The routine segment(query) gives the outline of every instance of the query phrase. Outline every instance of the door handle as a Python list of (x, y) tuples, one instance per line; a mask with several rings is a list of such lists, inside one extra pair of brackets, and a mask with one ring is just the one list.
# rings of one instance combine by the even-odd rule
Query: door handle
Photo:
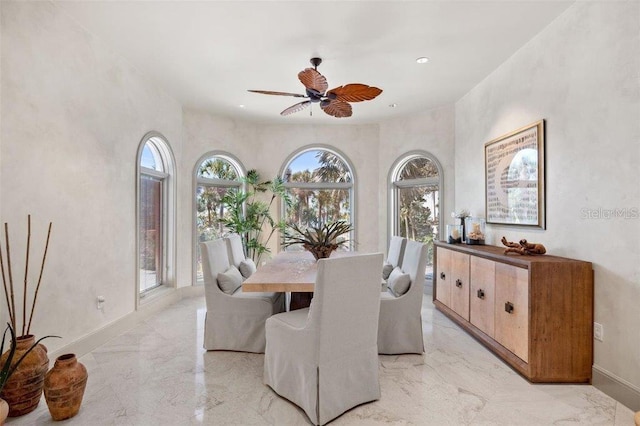
[(513, 313), (514, 309), (514, 305), (510, 302), (506, 302), (505, 305), (505, 311), (510, 314)]
[(443, 280), (445, 280), (446, 276), (444, 272), (441, 272), (440, 274), (440, 278)]
[(485, 295), (485, 293), (482, 289), (478, 289), (477, 293), (477, 297), (480, 299), (484, 299)]
[(458, 288), (462, 288), (463, 283), (462, 282), (460, 279), (457, 279), (455, 284)]

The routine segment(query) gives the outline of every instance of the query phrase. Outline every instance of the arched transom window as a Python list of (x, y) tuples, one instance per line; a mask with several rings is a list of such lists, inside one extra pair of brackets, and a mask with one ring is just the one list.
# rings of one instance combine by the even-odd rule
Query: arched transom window
[[(282, 170), (281, 174), (284, 184), (291, 196), (292, 202), (290, 207), (283, 206), (284, 219), (288, 223), (294, 223), (302, 227), (312, 226), (317, 227), (336, 220), (344, 220), (356, 226), (354, 222), (354, 204), (353, 199), (355, 179), (353, 170), (345, 156), (337, 151), (327, 147), (308, 147), (300, 150), (291, 155)], [(353, 242), (353, 231), (351, 235), (344, 235)]]

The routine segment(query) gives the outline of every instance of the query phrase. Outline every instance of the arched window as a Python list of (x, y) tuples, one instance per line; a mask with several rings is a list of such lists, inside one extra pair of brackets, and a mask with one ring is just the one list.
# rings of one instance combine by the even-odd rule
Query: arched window
[(168, 142), (162, 135), (156, 132), (149, 132), (142, 140), (138, 149), (137, 164), (138, 185), (137, 190), (137, 226), (138, 268), (139, 272), (138, 289), (141, 298), (145, 296), (149, 291), (172, 282), (174, 276), (175, 234), (175, 161)]
[[(317, 227), (336, 220), (344, 220), (356, 226), (354, 210), (354, 192), (355, 178), (352, 166), (343, 154), (332, 148), (324, 146), (309, 146), (295, 152), (288, 158), (283, 167), (280, 174), (291, 197), (292, 201), (291, 207), (283, 206), (283, 217), (287, 223), (295, 223), (301, 227), (312, 226)], [(352, 230), (352, 235), (343, 236), (351, 241), (349, 248), (353, 249), (353, 236), (356, 232)]]
[(433, 263), (433, 240), (438, 238), (441, 233), (440, 214), (442, 207), (439, 195), (442, 190), (443, 182), (442, 168), (436, 158), (426, 152), (416, 151), (406, 154), (396, 161), (392, 167), (390, 174), (390, 234), (403, 236), (413, 240), (426, 243), (430, 249), (426, 274), (432, 273)]
[(199, 243), (205, 241), (216, 239), (224, 236), (227, 232), (222, 220), (228, 213), (222, 198), (230, 192), (237, 191), (243, 187), (242, 178), (246, 175), (245, 170), (240, 161), (229, 153), (213, 151), (206, 154), (197, 161), (194, 171), (195, 204), (194, 209), (195, 218), (194, 241), (195, 245), (194, 249), (195, 257), (194, 261), (195, 283), (202, 283), (203, 279)]

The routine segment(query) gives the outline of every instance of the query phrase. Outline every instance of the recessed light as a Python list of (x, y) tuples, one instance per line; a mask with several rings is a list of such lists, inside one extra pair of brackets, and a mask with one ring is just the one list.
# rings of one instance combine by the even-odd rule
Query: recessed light
[(420, 57), (416, 59), (416, 62), (419, 64), (424, 64), (430, 61), (428, 57)]
[(396, 108), (398, 106), (397, 103), (393, 103), (388, 105), (390, 106), (388, 107), (392, 108)]
[(239, 107), (240, 108), (245, 108), (245, 105), (244, 104), (240, 104)]

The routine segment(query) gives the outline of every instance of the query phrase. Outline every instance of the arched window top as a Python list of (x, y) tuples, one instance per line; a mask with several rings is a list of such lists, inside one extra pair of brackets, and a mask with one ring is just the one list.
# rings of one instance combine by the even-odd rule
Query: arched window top
[(284, 182), (297, 183), (317, 183), (322, 182), (353, 183), (353, 174), (351, 168), (343, 157), (338, 153), (327, 148), (316, 147), (306, 149), (296, 154), (286, 163), (282, 177)]
[(237, 181), (244, 175), (243, 168), (240, 164), (239, 161), (227, 154), (215, 153), (211, 153), (204, 156), (198, 164), (196, 174), (198, 178), (213, 179), (229, 181)]
[(160, 152), (159, 143), (155, 138), (149, 138), (145, 143), (143, 147), (140, 161), (140, 165), (143, 167), (161, 172), (165, 172), (165, 166)]
[(440, 167), (436, 160), (431, 158), (427, 153), (414, 153), (406, 156), (401, 160), (396, 162), (396, 165), (393, 170), (392, 177), (393, 182), (421, 179), (439, 178), (440, 174)]
[(432, 162), (429, 158), (423, 157), (415, 157), (408, 160), (400, 169), (396, 180), (405, 180), (437, 177), (439, 174), (437, 165)]

